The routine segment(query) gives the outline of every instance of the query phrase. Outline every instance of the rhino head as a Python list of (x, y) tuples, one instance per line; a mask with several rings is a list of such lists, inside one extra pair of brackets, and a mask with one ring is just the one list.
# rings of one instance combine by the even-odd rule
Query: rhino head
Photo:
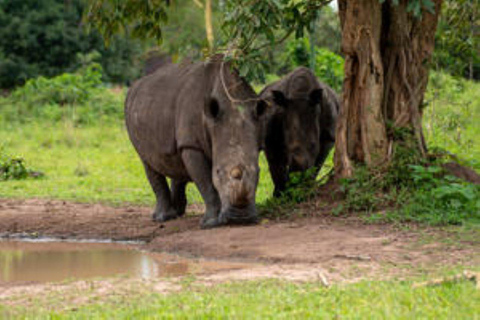
[(250, 223), (256, 221), (255, 197), (259, 174), (258, 158), (259, 154), (259, 122), (265, 112), (267, 105), (265, 101), (259, 99), (254, 91), (227, 62), (211, 62), (210, 71), (214, 73), (210, 78), (214, 80), (206, 94), (203, 113), (206, 130), (211, 145), (212, 155), (212, 180), (221, 200), (221, 210), (219, 216), (219, 223)]
[(320, 147), (320, 126), (319, 122), (320, 108), (320, 104), (323, 92), (321, 88), (314, 88), (305, 92), (298, 92), (287, 95), (283, 92), (279, 90), (272, 90), (273, 101), (280, 107), (283, 121), (283, 132), (289, 170), (291, 172), (300, 171), (304, 171), (314, 166)]

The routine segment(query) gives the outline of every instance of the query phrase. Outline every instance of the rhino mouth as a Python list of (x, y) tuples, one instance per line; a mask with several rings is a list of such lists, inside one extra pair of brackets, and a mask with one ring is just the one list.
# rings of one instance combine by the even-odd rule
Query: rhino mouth
[(249, 204), (250, 205), (240, 207), (236, 207), (230, 206), (223, 212), (219, 215), (218, 219), (220, 224), (240, 224), (244, 225), (249, 224), (254, 224), (258, 222), (258, 217), (256, 213), (255, 205)]

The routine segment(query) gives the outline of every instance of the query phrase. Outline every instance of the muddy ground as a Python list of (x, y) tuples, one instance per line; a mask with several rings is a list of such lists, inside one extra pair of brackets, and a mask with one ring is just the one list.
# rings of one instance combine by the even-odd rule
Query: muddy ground
[(131, 206), (123, 207), (111, 207), (98, 204), (83, 204), (70, 202), (49, 200), (20, 200), (0, 199), (0, 236), (20, 235), (32, 237), (52, 237), (70, 239), (100, 239), (144, 241), (143, 248), (154, 251), (161, 251), (194, 257), (275, 264), (322, 263), (326, 266), (341, 265), (351, 262), (383, 263), (392, 265), (411, 264), (417, 265), (456, 262), (468, 262), (468, 258), (479, 251), (479, 239), (469, 239), (452, 242), (446, 240), (449, 236), (447, 231), (433, 228), (397, 228), (391, 225), (368, 225), (355, 218), (335, 218), (326, 214), (307, 218), (293, 218), (285, 222), (262, 221), (259, 225), (226, 227), (202, 231), (199, 227), (202, 206), (190, 206), (188, 216), (164, 223), (152, 222), (150, 213), (152, 208)]
[[(287, 221), (262, 221), (259, 225), (249, 226), (227, 227), (203, 231), (199, 228), (202, 206), (190, 206), (186, 217), (160, 224), (151, 220), (151, 208), (134, 206), (119, 207), (48, 200), (22, 200), (0, 199), (0, 237), (26, 236), (31, 237), (52, 237), (68, 239), (101, 239), (142, 241), (141, 247), (146, 250), (172, 253), (185, 257), (245, 263), (243, 268), (223, 269), (219, 272), (204, 274), (199, 278), (206, 283), (214, 283), (228, 280), (273, 277), (294, 280), (318, 280), (323, 282), (354, 281), (361, 279), (377, 279), (398, 278), (450, 269), (456, 266), (476, 267), (480, 266), (480, 240), (474, 236), (459, 236), (458, 232), (435, 228), (397, 227), (390, 225), (367, 225), (357, 218), (335, 218), (325, 212), (305, 218), (292, 218)], [(0, 286), (0, 301), (22, 288), (8, 288)], [(163, 282), (155, 286), (165, 287)]]

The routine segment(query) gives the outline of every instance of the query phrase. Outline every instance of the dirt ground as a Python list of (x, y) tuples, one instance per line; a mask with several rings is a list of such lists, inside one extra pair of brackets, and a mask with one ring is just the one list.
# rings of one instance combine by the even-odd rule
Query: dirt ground
[(236, 226), (205, 230), (199, 228), (202, 206), (189, 206), (189, 216), (164, 223), (152, 222), (150, 214), (151, 208), (130, 206), (124, 207), (111, 207), (98, 204), (83, 204), (70, 202), (49, 200), (22, 200), (0, 199), (0, 236), (53, 237), (67, 239), (101, 239), (143, 241), (145, 249), (196, 257), (276, 264), (321, 263), (328, 265), (335, 262), (345, 263), (355, 261), (365, 261), (395, 265), (402, 264), (422, 264), (456, 262), (475, 253), (479, 253), (479, 241), (461, 241), (453, 244), (439, 239), (445, 240), (448, 232), (437, 229), (396, 228), (391, 225), (367, 225), (354, 218), (335, 218), (327, 215), (305, 218), (299, 218), (283, 222), (263, 221), (255, 226)]
[[(117, 207), (48, 200), (22, 200), (0, 199), (0, 236), (4, 238), (20, 236), (35, 237), (51, 237), (67, 239), (101, 239), (142, 241), (141, 247), (146, 250), (172, 253), (185, 257), (245, 263), (245, 267), (202, 275), (198, 278), (205, 283), (214, 283), (231, 280), (266, 278), (280, 278), (292, 280), (317, 280), (328, 283), (340, 281), (354, 281), (371, 278), (380, 279), (418, 275), (458, 267), (480, 266), (480, 239), (473, 237), (460, 237), (453, 231), (431, 228), (397, 228), (391, 225), (367, 225), (354, 218), (335, 218), (329, 215), (318, 215), (313, 217), (292, 219), (283, 222), (263, 221), (259, 225), (249, 226), (227, 227), (201, 231), (199, 224), (202, 206), (190, 206), (187, 217), (161, 224), (152, 221), (150, 214), (151, 208), (131, 206)], [(3, 288), (0, 301), (16, 292), (22, 292), (22, 288)], [(165, 282), (159, 282), (155, 286), (165, 287)]]

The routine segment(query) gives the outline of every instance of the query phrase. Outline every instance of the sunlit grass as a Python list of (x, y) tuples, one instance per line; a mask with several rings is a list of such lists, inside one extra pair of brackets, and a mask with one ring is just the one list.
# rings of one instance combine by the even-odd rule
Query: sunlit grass
[[(15, 181), (4, 181), (0, 183), (0, 197), (28, 198), (32, 197), (71, 200), (86, 202), (104, 202), (112, 204), (130, 203), (150, 205), (154, 204), (154, 197), (145, 175), (142, 165), (128, 138), (123, 123), (108, 122), (93, 126), (75, 127), (68, 121), (52, 124), (43, 121), (38, 123), (31, 123), (18, 126), (3, 126), (0, 130), (1, 141), (0, 146), (7, 153), (12, 156), (18, 156), (24, 158), (28, 167), (43, 172), (46, 177), (39, 179), (31, 179)], [(261, 162), (261, 176), (257, 192), (257, 200), (261, 202), (270, 196), (272, 191), (272, 184), (265, 159), (262, 154)], [(188, 197), (190, 202), (199, 202), (203, 200), (192, 182), (188, 188)]]
[(423, 116), (424, 132), (429, 147), (440, 147), (449, 152), (458, 156), (480, 172), (480, 83), (454, 78), (445, 73), (437, 72), (431, 72), (429, 87), (424, 98), (428, 103)]
[(251, 282), (224, 284), (211, 287), (206, 287), (193, 284), (188, 285), (179, 292), (165, 295), (148, 292), (135, 295), (106, 297), (100, 301), (91, 300), (90, 304), (83, 306), (69, 306), (59, 301), (54, 308), (39, 303), (28, 308), (16, 308), (0, 307), (0, 314), (33, 317), (37, 319), (151, 319), (155, 318), (182, 319), (190, 318), (201, 319), (307, 319), (311, 318), (324, 319), (478, 319), (480, 311), (480, 293), (472, 282), (464, 281), (456, 283), (446, 283), (439, 286), (412, 288), (412, 283), (395, 281), (383, 282), (362, 282), (354, 284), (336, 285), (326, 288), (317, 283), (298, 284), (278, 281), (257, 281)]

